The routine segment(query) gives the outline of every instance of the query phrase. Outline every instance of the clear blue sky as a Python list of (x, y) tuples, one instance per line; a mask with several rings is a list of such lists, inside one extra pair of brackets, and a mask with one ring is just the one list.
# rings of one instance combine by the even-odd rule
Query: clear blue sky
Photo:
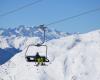
[[(4, 28), (13, 27), (17, 27), (19, 25), (33, 26), (43, 24), (47, 24), (60, 19), (71, 16), (76, 15), (82, 12), (97, 8), (100, 8), (100, 0), (43, 0), (43, 1), (39, 3), (14, 13), (3, 17), (0, 17), (0, 27), (6, 27)], [(49, 26), (48, 27), (57, 29), (58, 30), (66, 32), (80, 32), (82, 33), (87, 32), (93, 30), (100, 29), (100, 11), (99, 11), (92, 13), (82, 16), (76, 18), (71, 20), (65, 21), (61, 23)], [(4, 13), (11, 10), (15, 9), (24, 5), (32, 2), (37, 0), (0, 0), (0, 14)]]

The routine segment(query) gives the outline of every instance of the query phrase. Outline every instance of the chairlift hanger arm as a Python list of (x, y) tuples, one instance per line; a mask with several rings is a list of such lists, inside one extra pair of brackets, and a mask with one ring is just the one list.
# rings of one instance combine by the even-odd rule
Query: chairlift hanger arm
[(43, 30), (43, 35), (44, 33), (43, 38), (43, 39), (41, 43), (37, 43), (37, 46), (39, 46), (43, 44), (44, 44), (45, 40), (46, 35), (45, 37), (46, 28), (48, 27), (44, 27), (44, 23), (43, 25), (38, 26)]

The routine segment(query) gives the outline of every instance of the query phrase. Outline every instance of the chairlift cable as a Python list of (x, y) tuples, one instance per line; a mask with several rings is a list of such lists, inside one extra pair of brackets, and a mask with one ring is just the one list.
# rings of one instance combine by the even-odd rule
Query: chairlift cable
[(58, 20), (47, 24), (46, 26), (49, 26), (60, 23), (68, 20), (76, 18), (80, 16), (81, 16), (95, 12), (100, 11), (100, 8), (95, 8), (97, 9), (94, 9), (87, 11), (81, 13), (76, 15), (71, 16)]
[(33, 2), (20, 7), (10, 11), (0, 14), (0, 18), (1, 17), (14, 13), (23, 9), (27, 7), (29, 7), (38, 3), (44, 0), (38, 0)]

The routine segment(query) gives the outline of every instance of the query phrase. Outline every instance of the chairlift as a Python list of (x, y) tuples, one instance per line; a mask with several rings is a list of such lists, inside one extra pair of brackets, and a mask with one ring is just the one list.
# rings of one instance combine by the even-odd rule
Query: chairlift
[[(49, 62), (49, 59), (47, 57), (47, 49), (48, 49), (47, 45), (44, 45), (45, 39), (45, 28), (47, 28), (43, 26), (45, 25), (40, 25), (40, 27), (44, 32), (44, 41), (43, 39), (42, 43), (37, 43), (36, 45), (32, 44), (28, 45), (28, 46), (25, 53), (25, 58), (27, 62), (33, 62), (38, 63), (39, 61), (38, 60), (39, 58), (42, 59), (42, 63), (44, 63), (41, 65), (45, 65), (45, 62)], [(32, 52), (32, 50), (33, 50), (33, 51)]]

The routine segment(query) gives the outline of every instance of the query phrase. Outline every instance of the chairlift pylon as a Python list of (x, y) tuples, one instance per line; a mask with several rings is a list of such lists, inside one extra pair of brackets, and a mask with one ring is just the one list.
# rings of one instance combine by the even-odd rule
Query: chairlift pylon
[[(42, 63), (45, 63), (41, 65), (44, 65), (46, 63), (44, 62), (49, 62), (49, 59), (47, 57), (47, 49), (48, 49), (47, 45), (43, 45), (45, 42), (45, 31), (46, 27), (43, 26), (45, 25), (41, 25), (39, 26), (44, 32), (44, 38), (42, 42), (40, 43), (35, 44), (37, 45), (33, 44), (28, 45), (28, 46), (25, 53), (25, 58), (27, 62), (33, 62), (38, 63), (40, 58), (42, 61)], [(46, 55), (41, 55), (41, 52), (40, 54), (38, 50), (35, 54), (36, 55), (28, 55), (28, 49), (32, 46), (33, 46), (37, 48), (45, 47), (45, 51), (46, 49), (45, 54)]]

